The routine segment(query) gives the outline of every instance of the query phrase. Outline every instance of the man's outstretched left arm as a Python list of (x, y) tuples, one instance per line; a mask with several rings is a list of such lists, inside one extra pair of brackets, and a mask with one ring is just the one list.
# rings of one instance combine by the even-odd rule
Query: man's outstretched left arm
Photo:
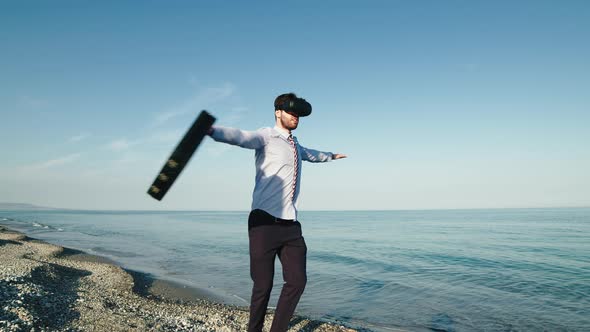
[(341, 154), (328, 152), (324, 152), (316, 150), (310, 149), (300, 146), (301, 150), (301, 158), (306, 161), (313, 162), (327, 162), (333, 160), (345, 158), (348, 156)]

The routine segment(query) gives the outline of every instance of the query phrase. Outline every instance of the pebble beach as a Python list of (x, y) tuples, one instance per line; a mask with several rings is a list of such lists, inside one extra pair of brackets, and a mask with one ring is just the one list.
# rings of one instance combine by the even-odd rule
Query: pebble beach
[[(195, 292), (181, 290), (148, 280), (142, 274), (127, 271), (106, 259), (30, 238), (23, 234), (0, 225), (0, 331), (247, 331), (248, 308), (217, 303), (207, 299), (195, 296)], [(294, 316), (289, 331), (347, 332), (360, 331), (342, 325)], [(265, 331), (269, 329), (272, 319), (272, 311), (266, 316)]]

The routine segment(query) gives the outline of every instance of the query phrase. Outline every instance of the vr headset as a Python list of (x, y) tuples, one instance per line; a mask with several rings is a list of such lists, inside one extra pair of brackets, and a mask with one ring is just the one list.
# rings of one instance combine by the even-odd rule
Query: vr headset
[(304, 117), (310, 115), (312, 111), (312, 107), (310, 103), (308, 103), (305, 99), (301, 98), (296, 98), (295, 100), (287, 101), (277, 107), (276, 109), (285, 111), (289, 113), (294, 113), (300, 117)]

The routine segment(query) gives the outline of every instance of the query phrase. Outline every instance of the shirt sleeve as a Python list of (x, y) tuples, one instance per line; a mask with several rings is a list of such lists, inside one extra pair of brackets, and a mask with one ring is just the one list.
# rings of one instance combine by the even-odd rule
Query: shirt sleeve
[(258, 149), (263, 147), (266, 143), (266, 139), (263, 130), (253, 131), (244, 131), (239, 129), (226, 127), (214, 126), (212, 132), (210, 136), (216, 141), (238, 146), (245, 148), (252, 149)]
[(332, 160), (334, 155), (330, 152), (324, 152), (306, 148), (300, 145), (299, 144), (301, 156), (301, 159), (310, 162), (327, 162)]

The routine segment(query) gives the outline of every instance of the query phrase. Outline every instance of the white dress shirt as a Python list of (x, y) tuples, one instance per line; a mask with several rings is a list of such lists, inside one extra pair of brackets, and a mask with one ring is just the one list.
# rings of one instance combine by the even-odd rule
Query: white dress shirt
[[(318, 162), (324, 162), (331, 161), (333, 156), (331, 152), (323, 152), (303, 147), (298, 142), (297, 138), (293, 137), (298, 152), (297, 169), (298, 173), (295, 178), (295, 156), (293, 147), (288, 140), (289, 132), (279, 127), (269, 128), (262, 128), (256, 131), (245, 131), (234, 128), (214, 126), (211, 136), (215, 141), (222, 142), (246, 148), (255, 150), (255, 160), (256, 172), (255, 187), (253, 193), (252, 210), (257, 209), (263, 210), (277, 218), (284, 219), (297, 220), (297, 211), (301, 174), (301, 161)], [(296, 180), (295, 193), (292, 192), (294, 178)]]

